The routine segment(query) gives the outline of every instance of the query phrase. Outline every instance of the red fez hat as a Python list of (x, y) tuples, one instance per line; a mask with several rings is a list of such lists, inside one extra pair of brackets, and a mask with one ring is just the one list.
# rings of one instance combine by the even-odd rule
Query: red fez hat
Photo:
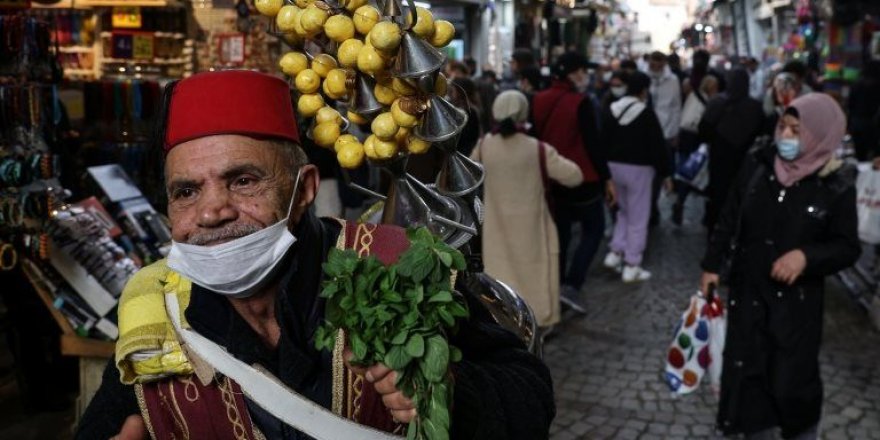
[(173, 90), (169, 104), (164, 149), (166, 153), (181, 143), (206, 136), (224, 134), (238, 134), (261, 138), (276, 138), (299, 142), (299, 136), (288, 85), (285, 81), (266, 74), (244, 70), (201, 73), (180, 81)]

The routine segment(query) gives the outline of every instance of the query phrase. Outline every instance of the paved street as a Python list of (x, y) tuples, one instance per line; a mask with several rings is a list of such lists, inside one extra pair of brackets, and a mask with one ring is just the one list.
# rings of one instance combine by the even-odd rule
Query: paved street
[[(700, 209), (692, 209), (684, 227), (676, 228), (667, 221), (652, 231), (650, 250), (645, 266), (655, 277), (643, 285), (623, 285), (615, 276), (595, 267), (585, 286), (584, 300), (590, 312), (585, 316), (565, 315), (555, 337), (546, 343), (545, 358), (552, 371), (556, 389), (557, 415), (550, 434), (553, 440), (612, 438), (628, 439), (719, 438), (714, 432), (715, 399), (705, 382), (695, 394), (673, 399), (660, 377), (674, 325), (695, 289), (699, 275), (697, 261), (703, 250), (704, 230), (699, 224)], [(880, 334), (873, 330), (864, 312), (856, 307), (839, 284), (830, 280), (826, 301), (825, 330), (821, 360), (825, 391), (822, 439), (880, 439), (880, 348)], [(604, 256), (604, 246), (597, 260)]]

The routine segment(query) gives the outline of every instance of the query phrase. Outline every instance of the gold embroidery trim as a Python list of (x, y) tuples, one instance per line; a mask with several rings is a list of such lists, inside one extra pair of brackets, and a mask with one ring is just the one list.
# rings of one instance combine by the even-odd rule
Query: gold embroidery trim
[(235, 399), (231, 390), (230, 378), (224, 376), (223, 380), (218, 382), (218, 388), (221, 392), (222, 399), (226, 408), (226, 413), (228, 421), (233, 425), (233, 432), (237, 440), (248, 440), (247, 434), (240, 414), (236, 405)]
[(157, 437), (154, 430), (153, 426), (151, 422), (150, 415), (146, 402), (143, 389), (143, 384), (138, 383), (134, 385), (134, 388), (139, 408), (146, 427), (150, 435), (150, 439), (157, 440)]
[[(170, 412), (173, 421), (185, 439), (189, 439), (190, 437), (188, 426), (179, 407), (174, 394), (174, 379), (167, 382), (168, 388), (167, 396), (162, 390), (162, 385), (157, 386), (157, 390), (162, 402), (163, 402)], [(168, 395), (170, 395), (170, 404), (168, 396)]]
[(332, 390), (332, 411), (338, 415), (342, 416), (344, 397), (344, 376), (345, 368), (343, 356), (345, 337), (344, 330), (340, 329), (337, 335), (333, 351), (332, 364), (332, 373), (333, 377)]

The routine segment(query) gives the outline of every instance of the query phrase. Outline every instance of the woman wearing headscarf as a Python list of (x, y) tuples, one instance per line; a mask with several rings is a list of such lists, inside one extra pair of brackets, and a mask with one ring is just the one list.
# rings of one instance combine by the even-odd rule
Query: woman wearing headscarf
[[(559, 155), (553, 147), (525, 134), (524, 126), (529, 114), (528, 100), (520, 91), (505, 91), (497, 97), (492, 108), (494, 118), (499, 125), (497, 132), (486, 135), (471, 154), (471, 158), (484, 164), (486, 175), (484, 186), (485, 208), (482, 241), (485, 272), (513, 287), (532, 309), (540, 326), (548, 327), (558, 323), (560, 314), (559, 246), (556, 228), (545, 199), (545, 183), (542, 174), (546, 173), (547, 178), (567, 187), (573, 187), (583, 183), (583, 175), (577, 164)], [(545, 172), (540, 169), (543, 161)]]
[(760, 103), (749, 96), (749, 77), (747, 71), (741, 68), (731, 71), (728, 75), (726, 91), (709, 102), (698, 127), (700, 137), (709, 145), (709, 185), (707, 189), (708, 200), (706, 207), (705, 224), (711, 233), (724, 202), (745, 156), (759, 134), (764, 120)]
[(824, 278), (853, 264), (861, 253), (858, 239), (854, 184), (856, 170), (834, 157), (846, 131), (846, 119), (838, 104), (827, 95), (814, 93), (795, 99), (782, 115), (775, 134), (775, 146), (751, 153), (745, 162), (713, 234), (703, 262), (702, 291), (719, 282), (718, 272), (726, 268), (728, 319), (727, 338), (724, 352), (718, 426), (727, 434), (742, 433), (753, 439), (776, 438), (776, 428), (781, 428), (782, 438), (816, 439), (823, 394), (818, 359), (822, 331)]

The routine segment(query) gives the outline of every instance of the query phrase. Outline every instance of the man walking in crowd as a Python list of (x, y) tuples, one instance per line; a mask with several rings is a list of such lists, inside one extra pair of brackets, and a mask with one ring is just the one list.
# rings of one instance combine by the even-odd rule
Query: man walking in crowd
[[(139, 271), (128, 284), (121, 299), (116, 362), (108, 363), (101, 386), (79, 423), (77, 439), (138, 438), (237, 438), (304, 439), (306, 426), (289, 426), (275, 416), (291, 408), (277, 408), (276, 400), (256, 398), (250, 391), (282, 384), (289, 395), (295, 392), (340, 416), (390, 433), (417, 416), (414, 404), (396, 388), (396, 373), (379, 363), (365, 370), (348, 366), (349, 349), (317, 350), (314, 345), (315, 330), (325, 321), (325, 299), (318, 296), (324, 276), (321, 268), (330, 250), (355, 242), (356, 226), (316, 217), (309, 211), (319, 187), (318, 168), (308, 164), (300, 145), (286, 82), (257, 72), (223, 71), (196, 75), (168, 86), (160, 116), (170, 217), (174, 242), (169, 257)], [(514, 335), (500, 328), (472, 294), (465, 294), (471, 315), (452, 342), (463, 350), (463, 361), (452, 365), (448, 373), (454, 377), (454, 400), (451, 405), (451, 438), (524, 439), (546, 438), (555, 412), (550, 372)], [(399, 254), (393, 243), (407, 243), (402, 229), (381, 226), (370, 232), (378, 237), (365, 252)], [(180, 347), (181, 326), (203, 337), (201, 349)], [(251, 371), (240, 384), (215, 372), (221, 367)], [(231, 357), (213, 366), (204, 353), (227, 353)], [(181, 307), (163, 305), (174, 297)]]
[[(565, 188), (554, 186), (555, 218), (559, 234), (560, 252), (560, 265), (562, 286), (561, 297), (563, 303), (580, 312), (586, 312), (578, 299), (587, 271), (597, 251), (605, 230), (604, 201), (614, 202), (614, 188), (599, 141), (595, 109), (591, 100), (585, 93), (589, 80), (588, 68), (590, 64), (586, 57), (573, 51), (560, 56), (553, 68), (554, 77), (550, 88), (535, 95), (533, 102), (533, 118), (536, 134), (539, 139), (555, 147), (562, 156), (578, 164), (584, 177), (584, 183), (574, 188)], [(572, 227), (576, 224), (580, 226), (580, 241), (576, 244), (573, 256), (569, 263), (568, 252), (572, 237)]]
[(708, 198), (705, 217), (705, 223), (711, 235), (729, 191), (744, 158), (760, 133), (763, 122), (760, 103), (749, 96), (749, 78), (747, 72), (742, 68), (732, 71), (728, 76), (728, 87), (726, 92), (710, 102), (699, 125), (700, 135), (709, 143), (709, 177)]
[[(682, 107), (681, 88), (678, 78), (670, 69), (667, 62), (667, 58), (662, 52), (653, 52), (649, 58), (649, 74), (651, 79), (650, 94), (650, 103), (661, 125), (667, 145), (667, 156), (671, 166), (672, 161), (672, 150), (678, 146)], [(657, 199), (659, 195), (661, 184), (659, 177), (655, 177), (652, 195), (651, 224), (656, 225), (660, 220), (660, 215), (657, 206)]]

